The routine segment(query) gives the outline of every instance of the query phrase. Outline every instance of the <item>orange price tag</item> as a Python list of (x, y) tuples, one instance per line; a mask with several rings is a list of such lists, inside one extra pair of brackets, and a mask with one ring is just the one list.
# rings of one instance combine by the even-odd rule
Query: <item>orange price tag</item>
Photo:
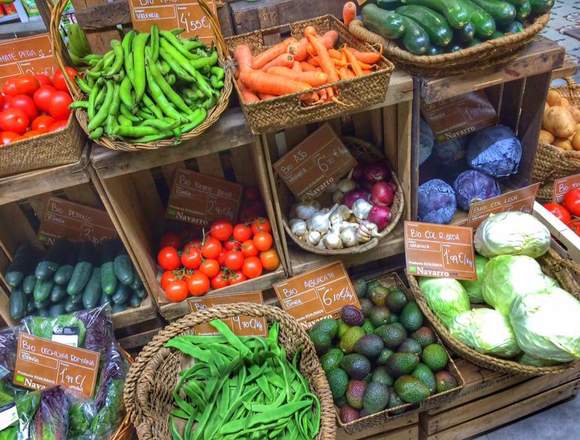
[(52, 54), (51, 42), (47, 33), (33, 36), (0, 41), (0, 87), (8, 78), (24, 74), (43, 74), (52, 76), (57, 66), (56, 61)]
[(557, 203), (561, 203), (566, 193), (567, 193), (573, 189), (580, 188), (580, 173), (575, 175), (569, 176), (554, 180), (553, 193), (553, 201)]

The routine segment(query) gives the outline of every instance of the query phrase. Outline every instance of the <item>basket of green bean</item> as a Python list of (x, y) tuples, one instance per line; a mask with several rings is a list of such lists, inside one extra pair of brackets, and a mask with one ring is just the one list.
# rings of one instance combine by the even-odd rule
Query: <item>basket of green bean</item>
[[(168, 439), (177, 440), (194, 438), (215, 439), (267, 439), (335, 440), (335, 415), (331, 392), (311, 341), (303, 327), (285, 312), (276, 307), (246, 303), (238, 303), (213, 307), (187, 315), (161, 330), (141, 352), (129, 371), (124, 390), (124, 399), (127, 411), (140, 440)], [(236, 336), (222, 320), (241, 316), (267, 319), (268, 336)], [(197, 335), (194, 328), (202, 324), (209, 324), (216, 329), (216, 335)]]
[[(87, 53), (81, 57), (72, 54), (71, 47), (65, 48), (59, 32), (61, 16), (69, 0), (59, 0), (51, 12), (50, 32), (54, 55), (64, 73), (65, 52), (75, 63), (81, 72), (73, 81), (65, 73), (65, 78), (74, 101), (72, 107), (81, 127), (93, 141), (109, 149), (128, 151), (169, 147), (200, 135), (217, 121), (227, 106), (232, 87), (231, 70), (226, 67), (225, 56), (227, 49), (216, 18), (205, 0), (199, 2), (207, 17), (214, 33), (216, 44), (209, 47), (196, 38), (188, 39), (179, 37), (182, 30), (163, 31), (153, 24), (149, 33), (130, 30), (124, 34), (121, 40), (111, 40), (111, 50), (102, 55)], [(74, 33), (69, 33), (69, 46), (89, 48), (83, 31), (77, 26)]]

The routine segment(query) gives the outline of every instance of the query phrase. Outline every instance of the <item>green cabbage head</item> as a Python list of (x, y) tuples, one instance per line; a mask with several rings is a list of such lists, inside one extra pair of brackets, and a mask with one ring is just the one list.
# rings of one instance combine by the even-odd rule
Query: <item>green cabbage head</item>
[(480, 224), (476, 231), (474, 239), (474, 245), (478, 253), (489, 258), (500, 255), (525, 255), (536, 258), (547, 252), (550, 246), (550, 232), (541, 222), (532, 215), (521, 212), (502, 212), (488, 217), (485, 221)]
[(533, 357), (539, 359), (560, 362), (567, 362), (580, 359), (580, 302), (563, 289), (553, 287), (543, 292), (524, 296), (515, 299), (509, 315), (509, 319), (517, 339), (518, 344), (523, 351)]
[(495, 310), (487, 308), (479, 308), (466, 312), (462, 313), (455, 318), (449, 329), (451, 334), (456, 338), (468, 346), (481, 353), (492, 355), (504, 358), (510, 358), (518, 355), (521, 351), (517, 344), (515, 336), (506, 317)]
[(462, 280), (459, 282), (463, 285), (468, 295), (471, 303), (482, 303), (484, 302), (482, 294), (482, 283), (484, 272), (485, 266), (489, 260), (485, 257), (476, 254), (475, 261), (475, 266), (476, 270), (477, 280), (473, 281), (467, 280)]
[(422, 278), (419, 283), (422, 292), (430, 308), (440, 320), (444, 323), (446, 327), (450, 326), (454, 318), (461, 313), (470, 310), (470, 305), (469, 298), (464, 288), (457, 280), (448, 278)]
[(485, 302), (506, 316), (509, 314), (512, 303), (515, 298), (529, 294), (539, 292), (545, 290), (548, 286), (548, 279), (542, 272), (539, 264), (533, 258), (526, 256), (514, 256), (504, 255), (491, 258), (485, 268), (482, 286), (482, 294)]

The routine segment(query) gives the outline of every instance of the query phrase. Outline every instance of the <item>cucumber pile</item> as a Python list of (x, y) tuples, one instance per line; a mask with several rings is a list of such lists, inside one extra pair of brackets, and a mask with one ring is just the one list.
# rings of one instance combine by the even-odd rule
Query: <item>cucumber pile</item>
[(479, 44), (483, 41), (497, 38), (510, 33), (523, 32), (525, 22), (550, 10), (554, 4), (554, 0), (375, 0), (375, 2), (364, 6), (362, 10), (363, 22), (368, 29), (388, 39), (398, 40), (406, 50), (416, 55), (433, 55), (452, 52)]
[(83, 309), (89, 309), (109, 303), (114, 314), (130, 307), (138, 308), (147, 293), (120, 240), (105, 240), (97, 246), (90, 242), (73, 243), (66, 240), (57, 240), (47, 253), (24, 243), (17, 250), (13, 261), (6, 270), (5, 279), (10, 287), (10, 316), (17, 321), (29, 315), (49, 316), (53, 317)]

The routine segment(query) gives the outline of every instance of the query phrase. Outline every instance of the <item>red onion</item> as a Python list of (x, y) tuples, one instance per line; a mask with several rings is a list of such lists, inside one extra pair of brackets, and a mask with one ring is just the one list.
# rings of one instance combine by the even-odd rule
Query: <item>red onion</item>
[(356, 189), (346, 193), (343, 198), (342, 203), (351, 209), (355, 201), (362, 198), (367, 201), (370, 199), (370, 193), (366, 191), (360, 189)]
[(360, 164), (357, 164), (353, 170), (353, 172), (351, 178), (356, 181), (361, 181), (365, 179), (364, 169), (364, 165)]
[(382, 181), (374, 183), (371, 192), (371, 200), (373, 204), (380, 206), (390, 206), (393, 202), (394, 196), (394, 192), (391, 186), (387, 182)]
[(397, 185), (392, 181), (390, 181), (387, 183), (392, 189), (393, 193), (396, 193), (398, 188), (397, 189)]
[(377, 225), (378, 231), (382, 231), (389, 224), (391, 217), (391, 212), (390, 208), (382, 206), (376, 206), (376, 205), (371, 208), (367, 220)]
[(378, 163), (367, 164), (364, 169), (364, 174), (367, 181), (372, 183), (380, 181), (389, 180), (391, 176), (391, 173), (387, 166), (383, 161)]

